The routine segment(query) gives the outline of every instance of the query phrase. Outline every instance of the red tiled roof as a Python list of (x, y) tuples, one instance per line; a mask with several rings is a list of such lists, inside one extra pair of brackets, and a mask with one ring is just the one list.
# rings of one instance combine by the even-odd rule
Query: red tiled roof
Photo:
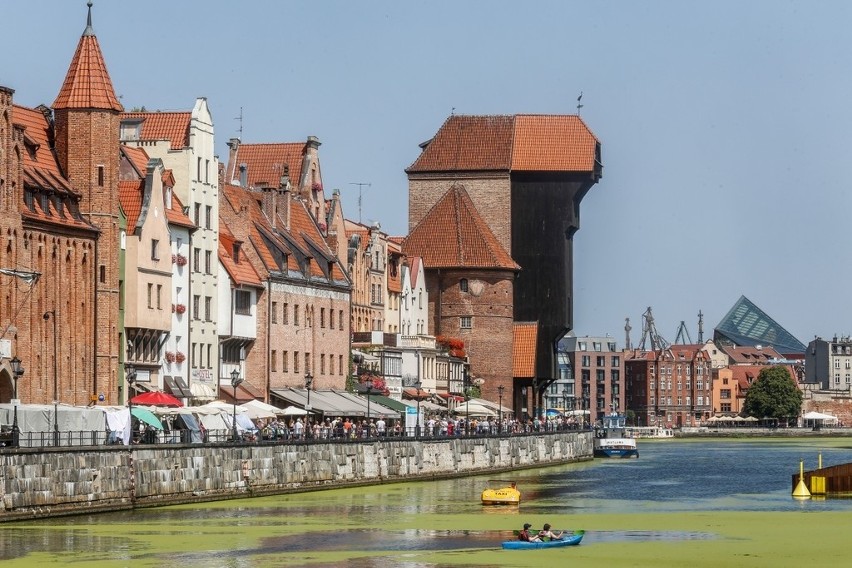
[(508, 170), (511, 164), (513, 116), (474, 116), (452, 115), (445, 122), (414, 163), (406, 171), (408, 172), (433, 171)]
[[(249, 230), (249, 240), (256, 250), (267, 271), (281, 271), (273, 253), (267, 245), (267, 240), (287, 255), (287, 264), (286, 271), (302, 272), (294, 251), (313, 259), (310, 263), (310, 278), (325, 278), (324, 273), (319, 263), (324, 263), (334, 259), (334, 254), (326, 243), (302, 200), (290, 198), (290, 226), (288, 231), (283, 229), (283, 219), (279, 219), (274, 230), (270, 221), (263, 212), (259, 201), (259, 195), (235, 185), (225, 184), (222, 189), (229, 204), (238, 212), (245, 206), (253, 223)], [(338, 262), (332, 262), (330, 278), (336, 281), (348, 281)]]
[(503, 248), (488, 226), (481, 218), (465, 189), (458, 185), (453, 185), (414, 228), (403, 243), (403, 252), (408, 256), (420, 256), (429, 269), (453, 267), (486, 268), (517, 270), (521, 269)]
[(226, 172), (230, 178), (225, 180), (229, 183), (240, 178), (240, 164), (246, 164), (247, 170), (247, 182), (249, 187), (259, 187), (263, 185), (270, 187), (278, 187), (280, 179), (283, 174), (285, 165), (287, 166), (291, 185), (295, 187), (299, 186), (302, 171), (303, 159), (306, 148), (306, 142), (297, 143), (275, 143), (239, 144), (233, 164), (229, 161)]
[[(21, 152), (24, 188), (30, 189), (37, 195), (44, 191), (57, 196), (67, 205), (69, 200), (76, 200), (78, 196), (68, 181), (63, 176), (50, 144), (51, 139), (50, 126), (44, 114), (39, 110), (13, 105), (11, 115), (12, 122), (16, 127), (24, 129), (26, 151)], [(63, 206), (60, 214), (52, 198), (48, 202), (46, 210), (42, 209), (41, 199), (34, 199), (32, 211), (26, 205), (22, 198), (18, 203), (22, 217), (43, 222), (88, 229), (94, 228), (82, 219), (75, 217), (67, 207)]]
[(130, 112), (121, 114), (121, 118), (142, 119), (141, 128), (139, 139), (148, 141), (161, 140), (169, 140), (173, 150), (183, 149), (189, 146), (189, 128), (191, 121), (191, 112)]
[(512, 149), (512, 171), (520, 171), (593, 172), (595, 167), (597, 140), (579, 116), (573, 115), (518, 115), (515, 120), (514, 138)]
[(124, 110), (117, 98), (102, 55), (97, 38), (88, 26), (80, 40), (59, 93), (53, 104), (54, 109), (76, 108), (81, 109), (102, 109), (120, 111)]
[(526, 378), (535, 377), (535, 367), (537, 352), (537, 344), (538, 322), (515, 322), (513, 325), (513, 376), (519, 378)]
[(141, 211), (142, 205), (142, 194), (144, 190), (145, 179), (144, 178), (134, 181), (119, 181), (119, 201), (127, 219), (127, 234), (133, 233)]
[(407, 173), (443, 171), (577, 171), (594, 172), (597, 146), (597, 139), (578, 115), (518, 115), (476, 116), (454, 115), (448, 118), (414, 163), (407, 169)]
[(220, 221), (219, 248), (218, 254), (219, 258), (230, 277), (237, 286), (251, 286), (260, 288), (264, 287), (260, 278), (247, 255), (241, 254), (239, 262), (235, 262), (231, 252), (233, 248), (235, 240), (233, 235), (224, 223)]
[(411, 258), (410, 259), (410, 280), (411, 280), (410, 284), (412, 289), (416, 289), (418, 275), (419, 271), (419, 267), (422, 262), (422, 258), (416, 256)]
[(121, 148), (121, 152), (125, 155), (140, 177), (145, 178), (147, 171), (147, 165), (149, 157), (146, 151), (141, 147), (126, 146), (122, 145)]
[(759, 348), (751, 346), (734, 347), (720, 344), (719, 348), (736, 364), (751, 363), (756, 363), (769, 364), (771, 359), (785, 359), (782, 355), (773, 348), (768, 346)]
[[(184, 212), (183, 204), (174, 192), (172, 192), (172, 199), (171, 208), (166, 208), (166, 215), (168, 223), (179, 226), (185, 227), (189, 229), (194, 229), (198, 227), (195, 224)], [(164, 186), (174, 187), (174, 179), (168, 180), (172, 183), (167, 184), (167, 175), (164, 174)], [(171, 174), (171, 170), (166, 170), (166, 174)]]

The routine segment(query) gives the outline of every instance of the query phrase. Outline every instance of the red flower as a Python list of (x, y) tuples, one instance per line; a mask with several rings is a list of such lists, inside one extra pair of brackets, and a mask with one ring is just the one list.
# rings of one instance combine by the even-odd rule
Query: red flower
[(186, 360), (186, 356), (181, 352), (177, 352), (176, 354), (175, 352), (175, 359), (177, 363), (181, 363), (185, 361)]

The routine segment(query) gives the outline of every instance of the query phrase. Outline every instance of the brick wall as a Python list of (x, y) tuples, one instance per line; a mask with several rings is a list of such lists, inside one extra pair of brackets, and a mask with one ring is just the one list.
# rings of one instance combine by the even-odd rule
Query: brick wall
[[(507, 387), (512, 385), (513, 312), (512, 307), (514, 273), (509, 271), (485, 270), (445, 270), (439, 271), (426, 268), (426, 281), (429, 294), (429, 325), (435, 334), (459, 338), (464, 341), (473, 377), (486, 380), (481, 388), (483, 397), (494, 402), (498, 401), (497, 387), (501, 384)], [(461, 316), (471, 316), (473, 326), (469, 329), (461, 329)], [(460, 278), (468, 279), (468, 292), (462, 292), (459, 285)]]
[(479, 172), (473, 177), (457, 174), (451, 178), (418, 174), (409, 176), (409, 231), (411, 231), (453, 184), (462, 184), (469, 195), (481, 217), (489, 227), (505, 250), (511, 253), (511, 185), (508, 173), (491, 175)]

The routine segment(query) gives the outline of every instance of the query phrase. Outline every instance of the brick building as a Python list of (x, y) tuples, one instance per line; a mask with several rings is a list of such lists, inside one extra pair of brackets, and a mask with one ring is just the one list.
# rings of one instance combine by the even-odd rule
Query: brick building
[[(412, 234), (447, 193), (462, 187), (470, 204), (494, 241), (519, 269), (516, 275), (471, 273), (468, 260), (454, 267), (433, 265), (426, 259), (427, 279), (435, 324), (449, 325), (448, 314), (460, 319), (472, 317), (457, 310), (469, 308), (459, 295), (462, 279), (483, 289), (495, 307), (489, 311), (480, 297), (489, 326), (474, 325), (465, 332), (473, 347), (469, 349), (472, 373), (486, 377), (482, 396), (497, 402), (499, 386), (513, 387), (512, 399), (516, 413), (521, 409), (517, 399), (526, 387), (537, 400), (558, 375), (556, 342), (572, 328), (572, 237), (579, 227), (579, 205), (586, 192), (598, 181), (602, 172), (599, 142), (578, 116), (541, 115), (469, 116), (451, 115), (432, 139), (421, 145), (423, 152), (407, 170), (409, 182), (409, 229)], [(512, 377), (512, 321), (538, 323), (533, 378)], [(453, 246), (450, 241), (458, 237), (456, 231), (432, 233), (429, 247), (439, 250)], [(469, 234), (475, 227), (462, 218), (460, 230)], [(492, 325), (505, 316), (507, 311), (509, 322), (502, 322), (496, 335)], [(494, 358), (505, 360), (495, 368)], [(425, 256), (420, 249), (411, 253)]]
[[(245, 356), (245, 380), (241, 388), (252, 389), (250, 393), (265, 399), (277, 388), (304, 387), (306, 374), (312, 375), (314, 389), (344, 388), (349, 367), (350, 322), (350, 285), (342, 266), (325, 242), (315, 221), (303, 200), (282, 189), (246, 189), (224, 183), (220, 208), (221, 222), (228, 226), (235, 241), (241, 242), (240, 257), (251, 263), (259, 275), (265, 289), (257, 301), (257, 338)], [(230, 398), (230, 386), (223, 381), (222, 396)]]
[(709, 354), (705, 350), (703, 344), (695, 345), (673, 345), (668, 348), (648, 351), (640, 350), (625, 353), (625, 368), (626, 408), (634, 412), (636, 426), (661, 426), (668, 427), (697, 426), (712, 414), (712, 367)]
[(17, 394), (24, 403), (58, 402), (83, 405), (99, 399), (108, 404), (117, 403), (119, 371), (119, 284), (118, 115), (123, 110), (114, 92), (92, 24), (90, 7), (86, 26), (52, 108), (27, 109), (12, 103), (13, 90), (0, 87), (0, 221), (5, 241), (0, 255), (3, 289), (0, 319), (3, 362), (0, 372), (0, 399), (8, 401), (11, 390), (8, 360), (13, 356), (20, 359), (25, 370)]
[(513, 316), (512, 307), (513, 285), (518, 267), (479, 215), (465, 189), (458, 184), (448, 190), (405, 239), (402, 248), (407, 257), (422, 257), (429, 304), (429, 328), (434, 335), (462, 339), (470, 362), (472, 379), (483, 379), (482, 392), (491, 392), (496, 401), (498, 386), (510, 387), (512, 374)]

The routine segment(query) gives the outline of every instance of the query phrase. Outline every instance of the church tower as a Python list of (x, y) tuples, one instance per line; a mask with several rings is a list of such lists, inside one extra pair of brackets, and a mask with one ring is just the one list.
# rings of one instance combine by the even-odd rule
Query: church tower
[(94, 314), (96, 329), (92, 355), (95, 359), (92, 394), (104, 393), (106, 404), (116, 404), (119, 354), (118, 336), (119, 292), (121, 277), (119, 273), (119, 247), (120, 243), (118, 177), (119, 159), (119, 132), (120, 114), (123, 109), (116, 96), (92, 25), (91, 0), (88, 4), (87, 23), (59, 93), (53, 104), (56, 136), (56, 153), (61, 167), (74, 188), (81, 196), (79, 207), (81, 215), (100, 231), (93, 265), (95, 288)]

